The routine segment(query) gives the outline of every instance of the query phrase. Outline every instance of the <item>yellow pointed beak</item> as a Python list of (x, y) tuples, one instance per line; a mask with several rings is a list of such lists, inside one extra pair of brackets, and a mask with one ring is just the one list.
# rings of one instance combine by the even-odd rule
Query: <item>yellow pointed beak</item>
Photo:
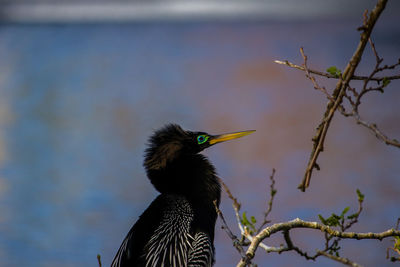
[(214, 144), (230, 140), (242, 137), (250, 134), (256, 131), (254, 130), (250, 130), (248, 131), (244, 131), (232, 133), (224, 134), (210, 137), (209, 145), (210, 143), (210, 145), (214, 145)]

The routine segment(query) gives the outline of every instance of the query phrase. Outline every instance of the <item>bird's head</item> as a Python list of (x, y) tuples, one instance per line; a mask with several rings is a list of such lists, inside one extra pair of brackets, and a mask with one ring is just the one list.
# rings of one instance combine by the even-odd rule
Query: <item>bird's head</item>
[(212, 135), (205, 132), (195, 132), (184, 130), (178, 125), (174, 124), (169, 124), (154, 133), (149, 140), (149, 146), (147, 150), (144, 164), (147, 170), (153, 169), (154, 170), (165, 168), (168, 163), (181, 156), (197, 154), (205, 149), (218, 143), (242, 137), (254, 132), (254, 130), (217, 135)]

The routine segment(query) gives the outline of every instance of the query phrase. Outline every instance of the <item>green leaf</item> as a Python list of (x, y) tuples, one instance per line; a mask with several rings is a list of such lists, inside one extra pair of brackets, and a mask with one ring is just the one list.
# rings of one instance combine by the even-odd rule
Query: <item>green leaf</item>
[(250, 223), (248, 219), (247, 220), (246, 212), (243, 212), (241, 221), (244, 226), (246, 226), (250, 225)]
[(255, 217), (253, 216), (251, 216), (251, 220), (252, 224), (255, 224), (257, 222)]
[(390, 84), (391, 81), (386, 77), (384, 77), (382, 81), (382, 88), (383, 88)]
[(318, 215), (318, 216), (320, 220), (322, 223), (322, 224), (326, 225), (327, 223), (325, 218), (323, 218), (323, 216), (319, 214)]
[(339, 70), (336, 66), (332, 66), (326, 69), (326, 71), (330, 74), (334, 76), (335, 78), (339, 78), (339, 77), (341, 74), (341, 70)]
[(352, 219), (356, 218), (358, 214), (357, 213), (353, 213), (355, 214), (352, 214), (348, 216), (347, 215), (347, 219)]
[(400, 237), (398, 236), (393, 237), (395, 238), (395, 240), (394, 249), (399, 250), (400, 250)]
[(329, 218), (326, 219), (326, 224), (329, 226), (336, 226), (340, 225), (340, 221), (338, 221), (342, 218), (341, 217), (333, 213), (332, 214)]
[(358, 196), (358, 200), (359, 202), (363, 202), (364, 198), (364, 193), (363, 195), (359, 189), (356, 190)]
[(253, 233), (256, 229), (255, 230), (255, 226), (254, 224), (256, 220), (254, 216), (251, 216), (250, 221), (251, 219), (251, 223), (247, 217), (246, 212), (243, 212), (241, 220), (241, 223), (248, 229), (250, 234), (254, 234)]
[(346, 207), (342, 212), (340, 217), (343, 218), (344, 218), (344, 215), (349, 211), (350, 207)]

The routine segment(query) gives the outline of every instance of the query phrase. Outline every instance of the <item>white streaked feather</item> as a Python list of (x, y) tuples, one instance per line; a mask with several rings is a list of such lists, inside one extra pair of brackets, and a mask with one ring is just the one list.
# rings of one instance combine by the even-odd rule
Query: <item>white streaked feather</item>
[(111, 267), (117, 267), (121, 266), (121, 260), (123, 255), (126, 251), (127, 246), (128, 242), (131, 237), (131, 233), (130, 232), (126, 238), (125, 238), (118, 251), (117, 254), (114, 259), (112, 263), (111, 262)]
[(206, 233), (201, 232), (197, 232), (195, 236), (192, 245), (193, 248), (189, 256), (188, 263), (187, 267), (211, 267), (213, 263), (214, 253), (213, 247), (211, 241), (209, 237)]
[(189, 233), (190, 229), (190, 225), (193, 219), (193, 212), (189, 203), (185, 198), (176, 196), (171, 196), (170, 200), (171, 200), (169, 207), (164, 212), (162, 221), (155, 231), (146, 245), (145, 250), (146, 267), (161, 266), (180, 266), (184, 267), (187, 266), (188, 256), (191, 250), (191, 243), (193, 240)]

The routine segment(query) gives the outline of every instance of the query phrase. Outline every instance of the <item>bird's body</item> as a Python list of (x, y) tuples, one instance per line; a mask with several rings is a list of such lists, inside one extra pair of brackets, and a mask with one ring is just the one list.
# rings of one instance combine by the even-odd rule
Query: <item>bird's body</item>
[(206, 157), (198, 153), (207, 147), (219, 142), (239, 137), (251, 132), (236, 133), (229, 137), (227, 135), (213, 136), (200, 132), (193, 132), (185, 131), (177, 125), (170, 124), (156, 132), (150, 139), (149, 147), (146, 152), (144, 165), (148, 176), (153, 185), (161, 194), (154, 200), (131, 229), (119, 249), (111, 265), (112, 267), (123, 266), (144, 266), (148, 267), (167, 266), (210, 267), (214, 262), (214, 231), (217, 215), (214, 204), (219, 205), (221, 192), (219, 183), (213, 166)]

